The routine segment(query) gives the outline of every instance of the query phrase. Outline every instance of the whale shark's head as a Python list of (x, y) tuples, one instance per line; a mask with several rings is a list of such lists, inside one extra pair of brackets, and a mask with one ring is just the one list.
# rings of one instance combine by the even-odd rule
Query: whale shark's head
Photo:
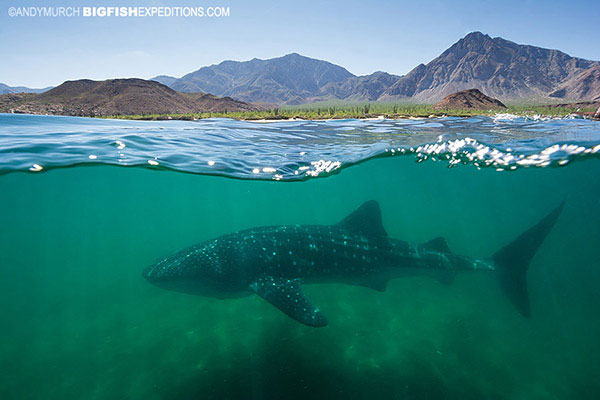
[(227, 241), (213, 240), (183, 249), (165, 257), (159, 259), (143, 271), (142, 276), (151, 283), (162, 288), (187, 293), (220, 298), (239, 297), (239, 292), (248, 286), (240, 281), (239, 266), (231, 252)]

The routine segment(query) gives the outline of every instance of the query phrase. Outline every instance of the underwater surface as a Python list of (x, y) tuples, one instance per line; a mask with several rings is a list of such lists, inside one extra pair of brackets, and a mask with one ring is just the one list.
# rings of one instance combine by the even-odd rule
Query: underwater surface
[[(600, 267), (600, 123), (589, 120), (528, 118), (500, 115), (495, 118), (440, 118), (421, 120), (305, 121), (262, 124), (228, 120), (148, 122), (0, 114), (0, 399), (281, 399), (285, 398), (522, 399), (588, 399), (600, 397)], [(523, 317), (501, 290), (495, 271), (460, 272), (450, 285), (427, 276), (407, 277), (390, 281), (385, 292), (337, 283), (304, 285), (305, 295), (326, 314), (329, 324), (319, 329), (299, 324), (256, 295), (229, 300), (197, 296), (161, 289), (144, 280), (141, 272), (159, 258), (184, 247), (242, 229), (272, 225), (337, 223), (371, 198), (379, 201), (384, 227), (390, 237), (421, 244), (442, 235), (453, 253), (480, 258), (488, 258), (566, 200), (564, 210), (531, 262), (527, 275), (532, 317)]]

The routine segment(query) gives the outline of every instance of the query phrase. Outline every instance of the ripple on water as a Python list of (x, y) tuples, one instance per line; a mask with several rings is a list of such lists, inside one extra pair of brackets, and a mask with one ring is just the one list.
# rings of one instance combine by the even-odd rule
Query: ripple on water
[(43, 172), (50, 169), (83, 164), (101, 164), (131, 166), (253, 179), (296, 180), (330, 175), (343, 168), (375, 157), (394, 156), (409, 156), (420, 162), (431, 160), (447, 163), (451, 167), (461, 164), (482, 168), (488, 167), (503, 171), (529, 167), (544, 167), (563, 166), (576, 159), (600, 156), (600, 122), (573, 118), (523, 117), (499, 113), (495, 117), (443, 118), (391, 120), (285, 121), (265, 124), (224, 119), (212, 119), (197, 121), (135, 121), (68, 117), (0, 114), (0, 173), (19, 171)]

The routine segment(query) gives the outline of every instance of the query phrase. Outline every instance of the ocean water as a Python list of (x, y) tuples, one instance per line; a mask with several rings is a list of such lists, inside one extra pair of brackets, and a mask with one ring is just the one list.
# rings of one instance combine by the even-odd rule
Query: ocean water
[[(600, 397), (600, 255), (600, 122), (573, 119), (518, 118), (506, 115), (495, 118), (449, 118), (395, 121), (306, 121), (263, 124), (225, 120), (142, 122), (0, 114), (0, 399), (288, 399), (292, 398), (513, 399), (591, 399)], [(256, 226), (292, 224), (335, 224), (370, 198), (380, 202), (384, 227), (391, 237), (418, 243), (443, 235), (454, 253), (486, 258), (511, 241), (566, 199), (564, 211), (529, 266), (528, 280), (532, 317), (522, 317), (502, 292), (493, 272), (464, 272), (449, 286), (427, 277), (409, 277), (391, 281), (385, 292), (338, 284), (305, 285), (304, 292), (329, 318), (328, 327), (310, 328), (291, 319), (257, 296), (221, 300), (167, 291), (148, 284), (140, 272), (158, 258), (183, 247), (227, 233)]]

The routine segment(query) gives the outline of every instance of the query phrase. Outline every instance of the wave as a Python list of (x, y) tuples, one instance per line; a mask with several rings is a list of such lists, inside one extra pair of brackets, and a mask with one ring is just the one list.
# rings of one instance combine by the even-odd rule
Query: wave
[(562, 167), (574, 160), (600, 156), (600, 122), (571, 118), (522, 117), (509, 114), (498, 114), (493, 117), (402, 119), (311, 121), (286, 121), (268, 124), (224, 119), (211, 119), (196, 121), (136, 121), (66, 117), (0, 114), (0, 175), (17, 171), (41, 173), (52, 169), (86, 165), (111, 165), (165, 169), (189, 173), (217, 175), (246, 179), (281, 180), (301, 180), (331, 175), (346, 167), (378, 157), (403, 156), (412, 157), (418, 162), (429, 160), (446, 163), (450, 167), (461, 165), (510, 171), (530, 167)]

